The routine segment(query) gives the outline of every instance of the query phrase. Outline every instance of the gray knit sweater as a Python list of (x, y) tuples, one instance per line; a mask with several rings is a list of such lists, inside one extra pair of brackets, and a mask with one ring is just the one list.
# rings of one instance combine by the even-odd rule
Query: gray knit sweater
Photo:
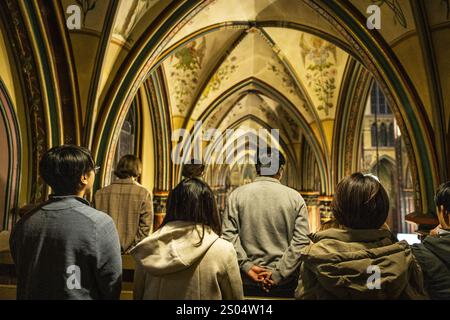
[(231, 242), (236, 249), (241, 270), (246, 273), (254, 265), (265, 267), (273, 271), (272, 279), (277, 283), (290, 277), (298, 268), (300, 261), (300, 250), (309, 243), (308, 232), (309, 234), (308, 214), (305, 202), (298, 192), (281, 184), (277, 179), (266, 177), (257, 177), (254, 182), (238, 188), (231, 193), (228, 200), (227, 208), (224, 215), (223, 230), (223, 238)]

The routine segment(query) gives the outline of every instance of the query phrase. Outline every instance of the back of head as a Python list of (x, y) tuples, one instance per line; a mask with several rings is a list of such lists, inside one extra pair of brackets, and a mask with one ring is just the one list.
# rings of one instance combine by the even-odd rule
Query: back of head
[(95, 163), (89, 150), (82, 147), (71, 145), (63, 145), (51, 149), (44, 154), (40, 162), (40, 173), (45, 182), (50, 186), (57, 195), (72, 195), (77, 193), (81, 189), (80, 181), (82, 176), (89, 173), (95, 169)]
[(441, 225), (442, 228), (446, 229), (450, 229), (450, 181), (441, 185), (438, 189), (435, 196), (435, 203), (438, 208), (439, 214), (439, 221)]
[(337, 186), (332, 204), (332, 210), (335, 217), (339, 224), (352, 229), (380, 229), (386, 221), (389, 211), (389, 199), (387, 193), (384, 188), (375, 176), (371, 175), (365, 175), (361, 173), (355, 173), (350, 176), (342, 180)]
[(216, 201), (212, 190), (206, 183), (199, 179), (195, 178), (190, 179), (185, 179), (170, 192), (167, 203), (167, 212), (164, 220), (163, 225), (173, 221), (185, 221), (208, 226), (216, 233), (220, 236), (222, 231), (221, 220), (217, 207)]
[(256, 171), (259, 176), (274, 176), (278, 175), (287, 162), (284, 156), (279, 150), (275, 148), (268, 147), (266, 148), (258, 148), (258, 151), (256, 155), (256, 163), (255, 167)]
[(205, 169), (205, 165), (201, 163), (197, 164), (192, 161), (191, 162), (183, 165), (182, 172), (182, 176), (185, 178), (198, 178), (202, 177)]
[(142, 164), (141, 162), (136, 156), (132, 155), (125, 155), (119, 160), (118, 164), (114, 173), (119, 179), (127, 179), (132, 177), (136, 178), (140, 176), (142, 173)]

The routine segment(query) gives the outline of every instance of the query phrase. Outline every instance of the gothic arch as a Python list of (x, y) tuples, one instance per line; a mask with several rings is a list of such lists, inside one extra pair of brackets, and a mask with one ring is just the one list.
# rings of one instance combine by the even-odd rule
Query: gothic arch
[(21, 159), (22, 145), (19, 124), (15, 111), (8, 93), (2, 81), (0, 79), (0, 144), (2, 152), (0, 159), (0, 230), (8, 230), (15, 221), (19, 204), (18, 201), (20, 186), (22, 157)]
[[(336, 27), (352, 46), (352, 51), (374, 75), (382, 86), (395, 112), (405, 136), (409, 137), (406, 141), (413, 151), (411, 161), (416, 163), (415, 170), (418, 178), (417, 191), (423, 212), (428, 212), (434, 208), (432, 202), (434, 186), (438, 180), (436, 155), (434, 146), (431, 142), (431, 125), (424, 115), (424, 110), (417, 93), (392, 51), (381, 37), (365, 28), (364, 17), (347, 2), (335, 2), (315, 0), (304, 0), (308, 5), (319, 13), (325, 19)], [(167, 15), (151, 26), (156, 32), (149, 32), (146, 37), (140, 40), (141, 45), (128, 60), (128, 65), (124, 66), (119, 80), (120, 86), (111, 90), (104, 106), (101, 118), (96, 128), (96, 135), (100, 138), (94, 147), (95, 154), (102, 160), (105, 156), (105, 150), (101, 147), (108, 143), (109, 138), (112, 134), (110, 126), (105, 132), (105, 124), (113, 123), (118, 124), (124, 116), (137, 90), (151, 69), (157, 61), (161, 49), (160, 45), (168, 41), (180, 26), (184, 24), (196, 13), (208, 5), (208, 1), (197, 3), (175, 1), (166, 11)], [(425, 168), (418, 172), (417, 166)]]

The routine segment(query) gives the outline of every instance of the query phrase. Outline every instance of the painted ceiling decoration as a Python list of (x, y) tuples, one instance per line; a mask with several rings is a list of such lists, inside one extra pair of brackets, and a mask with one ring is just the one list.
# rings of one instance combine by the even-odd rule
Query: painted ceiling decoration
[[(67, 31), (68, 50), (75, 57), (68, 56), (76, 67), (74, 86), (79, 96), (80, 118), (86, 132), (83, 142), (92, 148), (96, 155), (107, 164), (119, 136), (118, 132), (137, 93), (146, 81), (158, 73), (157, 104), (163, 102), (172, 129), (184, 128), (191, 130), (195, 121), (201, 119), (207, 127), (226, 128), (252, 115), (254, 124), (278, 127), (289, 152), (298, 155), (297, 144), (307, 143), (314, 151), (323, 175), (332, 177), (333, 135), (340, 110), (347, 105), (343, 93), (346, 76), (352, 69), (351, 64), (362, 65), (380, 85), (399, 120), (399, 126), (405, 133), (405, 142), (418, 161), (412, 164), (413, 172), (423, 166), (427, 175), (420, 173), (416, 183), (427, 190), (426, 198), (431, 199), (432, 182), (437, 178), (431, 169), (437, 165), (433, 144), (429, 143), (433, 131), (429, 118), (424, 113), (432, 114), (431, 101), (417, 83), (428, 83), (412, 70), (425, 59), (419, 49), (416, 57), (405, 59), (405, 52), (413, 41), (419, 41), (413, 36), (419, 26), (414, 1), (404, 0), (360, 0), (336, 1), (314, 0), (215, 0), (193, 1), (158, 0), (124, 0), (116, 2), (93, 0), (60, 0), (60, 10), (71, 4), (79, 4), (83, 13), (83, 29)], [(432, 25), (443, 30), (449, 19), (449, 1), (438, 0), (426, 5), (426, 17)], [(372, 4), (379, 5), (385, 18), (382, 30), (371, 33), (362, 28), (367, 7)], [(332, 191), (331, 182), (327, 182), (326, 192)], [(102, 179), (108, 174), (102, 171)]]

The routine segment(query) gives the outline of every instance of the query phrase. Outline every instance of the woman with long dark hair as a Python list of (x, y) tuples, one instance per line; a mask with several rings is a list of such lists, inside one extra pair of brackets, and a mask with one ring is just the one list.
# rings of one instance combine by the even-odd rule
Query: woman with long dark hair
[(189, 178), (181, 182), (169, 195), (167, 205), (167, 213), (164, 221), (160, 229), (137, 245), (131, 252), (136, 261), (136, 269), (134, 285), (134, 299), (148, 299), (179, 300), (183, 299), (202, 300), (243, 299), (243, 290), (236, 253), (231, 243), (220, 238), (221, 232), (221, 222), (213, 192), (206, 183), (196, 178)]

